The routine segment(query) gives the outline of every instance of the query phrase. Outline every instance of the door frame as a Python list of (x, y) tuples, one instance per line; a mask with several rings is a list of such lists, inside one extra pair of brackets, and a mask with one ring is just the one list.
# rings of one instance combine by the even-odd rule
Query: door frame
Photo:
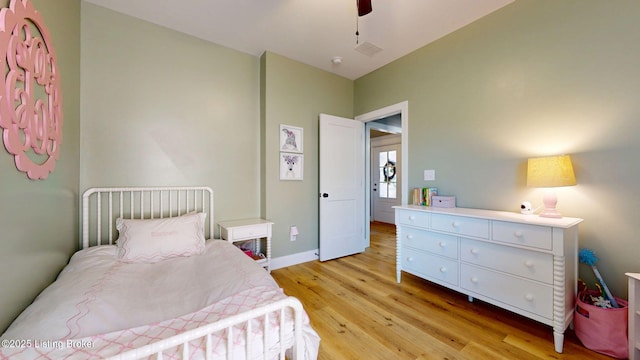
[[(408, 172), (409, 165), (408, 154), (408, 124), (409, 120), (408, 109), (408, 100), (356, 116), (355, 120), (361, 121), (365, 123), (372, 121), (379, 120), (394, 115), (400, 114), (402, 131), (401, 136), (401, 162), (402, 160), (401, 174), (402, 178), (401, 185), (405, 190), (401, 200), (402, 205), (408, 204)], [(370, 197), (371, 189), (370, 185), (371, 181), (371, 155), (370, 132), (365, 130), (365, 210), (371, 208), (371, 199)], [(370, 246), (370, 211), (365, 211), (365, 248)]]

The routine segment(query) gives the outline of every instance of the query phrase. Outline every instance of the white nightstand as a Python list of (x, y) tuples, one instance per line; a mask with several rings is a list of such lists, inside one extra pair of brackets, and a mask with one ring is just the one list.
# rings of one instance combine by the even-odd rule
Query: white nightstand
[(629, 351), (629, 360), (635, 360), (640, 359), (640, 273), (625, 273), (628, 277), (628, 329)]
[[(259, 218), (252, 218), (250, 219), (234, 220), (219, 222), (218, 225), (221, 238), (230, 242), (235, 243), (248, 240), (252, 241), (252, 245), (251, 249), (254, 254), (254, 259), (270, 273), (271, 247), (272, 226), (274, 222)], [(265, 257), (256, 257), (264, 250), (266, 251)]]

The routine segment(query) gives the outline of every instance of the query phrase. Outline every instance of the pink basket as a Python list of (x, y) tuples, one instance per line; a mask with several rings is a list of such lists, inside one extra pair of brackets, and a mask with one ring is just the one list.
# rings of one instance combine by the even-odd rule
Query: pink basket
[(592, 290), (588, 290), (579, 293), (576, 303), (576, 308), (574, 316), (574, 329), (577, 336), (585, 347), (594, 351), (617, 358), (624, 359), (628, 358), (628, 303), (623, 299), (615, 298), (620, 308), (603, 308), (589, 304), (584, 300), (589, 295), (599, 296), (599, 292)]

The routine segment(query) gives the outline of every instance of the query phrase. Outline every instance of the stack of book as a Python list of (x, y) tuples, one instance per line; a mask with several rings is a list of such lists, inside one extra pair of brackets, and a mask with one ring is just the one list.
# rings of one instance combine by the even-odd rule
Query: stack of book
[(429, 188), (424, 188), (422, 189), (423, 199), (423, 205), (426, 206), (431, 206), (432, 204), (432, 198), (433, 196), (438, 194), (437, 188), (433, 187)]

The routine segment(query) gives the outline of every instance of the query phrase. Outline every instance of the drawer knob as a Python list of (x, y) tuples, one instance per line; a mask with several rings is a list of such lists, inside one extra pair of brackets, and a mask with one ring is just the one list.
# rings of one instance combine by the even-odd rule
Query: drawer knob
[(476, 255), (480, 252), (479, 249), (475, 248), (471, 248), (473, 249), (470, 249), (470, 253), (474, 255)]
[(443, 241), (441, 241), (437, 244), (442, 248), (446, 247), (447, 243)]
[(526, 267), (531, 268), (534, 266), (534, 262), (531, 260), (526, 260), (524, 264), (525, 264)]
[(451, 226), (455, 228), (459, 227), (460, 225), (460, 223), (456, 221), (452, 222)]
[(446, 273), (447, 272), (447, 268), (443, 266), (444, 267), (440, 267), (439, 271), (442, 273)]
[(413, 260), (413, 257), (407, 257), (407, 261), (409, 262), (413, 262), (414, 258)]
[(531, 302), (535, 299), (534, 298), (533, 294), (527, 293), (525, 296), (525, 300)]
[(479, 281), (480, 280), (476, 277), (474, 276), (470, 278), (470, 281), (475, 284), (477, 284)]
[(409, 234), (405, 237), (409, 240), (413, 239), (413, 235), (411, 234)]
[(411, 215), (407, 218), (411, 221), (415, 220), (415, 216)]
[(519, 231), (515, 231), (514, 234), (515, 237), (520, 238), (524, 236), (523, 232), (518, 230)]

